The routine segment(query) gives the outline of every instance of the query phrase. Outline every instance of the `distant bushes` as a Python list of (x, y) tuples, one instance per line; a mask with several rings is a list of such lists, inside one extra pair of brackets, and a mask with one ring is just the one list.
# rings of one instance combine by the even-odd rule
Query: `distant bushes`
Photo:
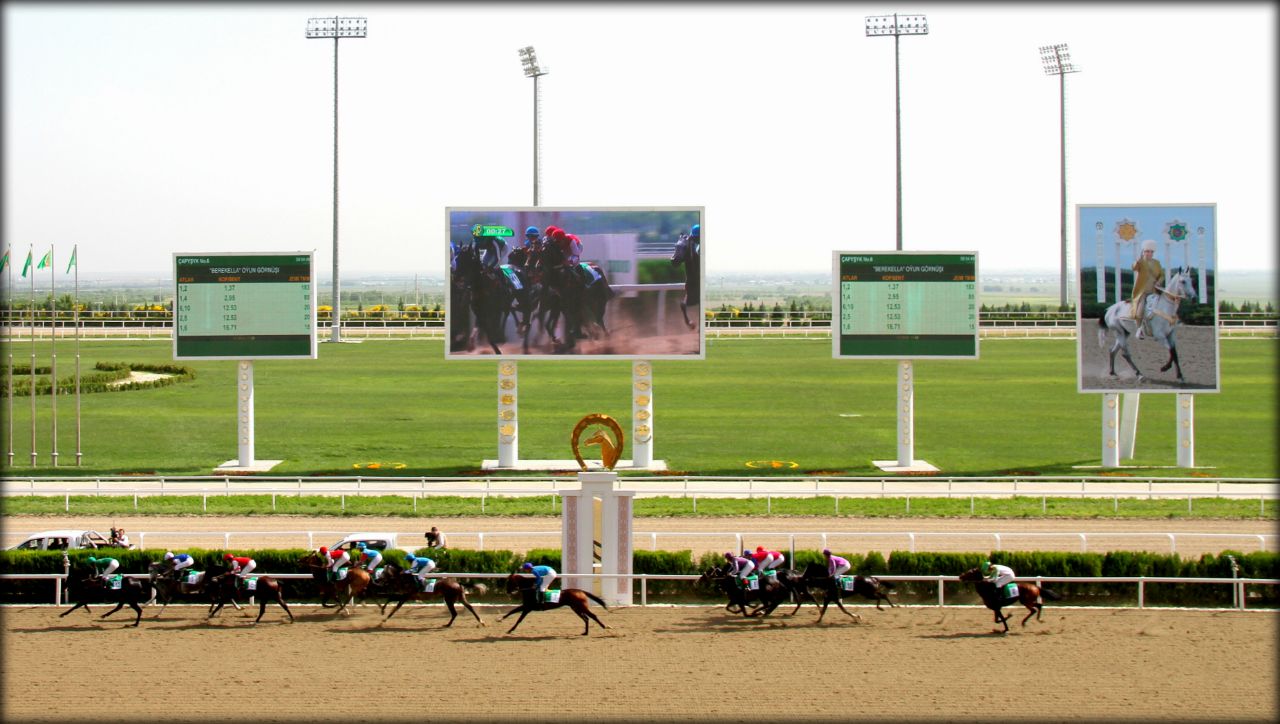
[[(196, 373), (189, 367), (170, 364), (117, 363), (97, 362), (91, 372), (81, 372), (79, 388), (82, 393), (106, 392), (155, 388), (167, 386), (194, 379)], [(14, 364), (12, 372), (13, 386), (12, 394), (18, 397), (29, 396), (31, 392), (31, 366)], [(35, 389), (37, 395), (51, 395), (50, 367), (36, 366), (35, 371)], [(58, 379), (58, 395), (74, 394), (77, 386), (73, 367), (72, 374)], [(165, 376), (152, 380), (123, 382), (135, 371), (160, 374)], [(0, 367), (0, 389), (5, 397), (11, 393), (8, 387), (10, 378), (8, 366)]]

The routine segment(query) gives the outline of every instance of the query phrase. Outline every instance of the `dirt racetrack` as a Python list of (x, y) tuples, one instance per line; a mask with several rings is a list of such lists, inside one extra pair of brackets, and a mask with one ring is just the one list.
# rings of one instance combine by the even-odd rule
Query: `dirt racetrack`
[(7, 608), (3, 611), (4, 722), (430, 722), (673, 721), (1024, 721), (1274, 721), (1280, 714), (1275, 691), (1277, 612), (1113, 609), (1046, 609), (1044, 621), (993, 635), (990, 613), (980, 608), (902, 607), (881, 612), (861, 606), (862, 624), (831, 610), (822, 626), (809, 606), (796, 616), (744, 621), (716, 607), (629, 608), (599, 613), (611, 629), (582, 637), (580, 620), (565, 609), (531, 614), (511, 636), (496, 619), (505, 608), (481, 608), (487, 628), (463, 621), (443, 630), (444, 610), (435, 606), (403, 611), (386, 626), (368, 605), (346, 620), (314, 607), (297, 607), (294, 625), (276, 607), (255, 627), (232, 610), (206, 624), (202, 607), (169, 608), (162, 620), (127, 629), (121, 612), (105, 623), (81, 610), (61, 620), (56, 608)]

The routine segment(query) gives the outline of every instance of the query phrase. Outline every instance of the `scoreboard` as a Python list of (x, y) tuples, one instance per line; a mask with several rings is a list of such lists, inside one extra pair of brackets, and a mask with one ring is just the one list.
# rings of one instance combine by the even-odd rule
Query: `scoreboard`
[(315, 327), (316, 312), (313, 291), (313, 259), (309, 252), (284, 253), (174, 254), (176, 290), (174, 300), (174, 359), (210, 359), (317, 358)]
[(834, 284), (833, 357), (910, 359), (915, 358), (978, 358), (977, 254), (973, 252), (833, 252)]

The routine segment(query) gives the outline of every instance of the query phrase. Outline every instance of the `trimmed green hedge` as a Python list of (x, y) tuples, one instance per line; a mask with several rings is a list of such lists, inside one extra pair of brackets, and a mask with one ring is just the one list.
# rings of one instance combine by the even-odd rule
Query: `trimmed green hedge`
[[(194, 379), (195, 375), (193, 368), (171, 364), (115, 363), (99, 362), (94, 365), (95, 372), (81, 373), (80, 392), (85, 393), (108, 392), (162, 387)], [(21, 366), (15, 364), (13, 368), (13, 396), (29, 396), (31, 388), (31, 365)], [(48, 395), (52, 391), (49, 378), (50, 368), (37, 366), (35, 383), (37, 395)], [(113, 384), (128, 378), (133, 370), (168, 375), (160, 379)], [(75, 375), (58, 378), (58, 394), (74, 394), (76, 387)], [(0, 390), (8, 397), (8, 374), (0, 366)]]
[[(1120, 551), (1104, 553), (1029, 552), (955, 553), (893, 551), (887, 560), (878, 552), (865, 554), (835, 552), (850, 561), (853, 572), (862, 575), (956, 575), (987, 560), (1011, 566), (1019, 576), (1067, 577), (1132, 576), (1231, 578), (1230, 554), (1236, 558), (1241, 578), (1280, 578), (1280, 554), (1269, 552), (1207, 554), (1186, 560), (1175, 554)], [(526, 562), (560, 567), (560, 549), (534, 549), (522, 556), (507, 550), (419, 549), (415, 552), (433, 558), (441, 572), (510, 573)], [(696, 575), (713, 566), (724, 564), (722, 555), (709, 551), (695, 561), (690, 551), (637, 551), (633, 555), (633, 572), (656, 575)], [(1229, 606), (1232, 601), (1231, 587), (1223, 585), (1147, 583), (1145, 589), (1146, 603), (1157, 605)], [(1064, 604), (1131, 605), (1136, 598), (1136, 585), (1131, 583), (1090, 584), (1050, 582), (1046, 586), (1064, 597)], [(63, 568), (61, 551), (0, 551), (0, 573), (61, 573)], [(120, 573), (142, 573), (163, 554), (159, 551), (105, 549), (68, 552), (74, 574), (88, 573), (87, 556), (105, 554), (120, 560)], [(303, 549), (267, 549), (242, 552), (258, 561), (258, 570), (277, 573), (307, 573), (300, 561), (310, 551)], [(5, 581), (2, 602), (48, 602), (51, 598), (51, 584), (39, 581)], [(927, 603), (936, 600), (936, 582), (894, 581), (895, 601)], [(649, 595), (690, 598), (691, 586), (685, 581), (650, 581)], [(1249, 606), (1274, 607), (1280, 604), (1280, 593), (1275, 586), (1253, 586)], [(971, 584), (944, 583), (946, 601), (977, 602)], [(186, 549), (201, 570), (222, 563), (223, 550)], [(287, 600), (305, 600), (316, 596), (312, 583), (291, 579), (287, 584)], [(824, 560), (816, 551), (800, 550), (790, 565), (798, 569)], [(392, 550), (385, 560), (403, 565), (403, 554)]]

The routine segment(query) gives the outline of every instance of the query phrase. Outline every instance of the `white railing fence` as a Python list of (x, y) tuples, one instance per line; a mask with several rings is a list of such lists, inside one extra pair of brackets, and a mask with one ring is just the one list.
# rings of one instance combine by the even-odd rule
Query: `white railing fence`
[[(1021, 582), (1032, 582), (1041, 587), (1046, 583), (1079, 583), (1088, 584), (1131, 583), (1136, 584), (1137, 609), (1146, 608), (1146, 584), (1195, 584), (1228, 585), (1233, 587), (1233, 609), (1244, 610), (1247, 602), (1246, 587), (1253, 585), (1280, 585), (1280, 579), (1124, 576), (1116, 577), (1044, 577), (1020, 576), (1013, 580)], [(575, 579), (607, 579), (630, 578), (634, 584), (639, 584), (641, 606), (648, 606), (648, 581), (697, 581), (701, 576), (694, 575), (620, 574), (572, 574)], [(958, 576), (940, 575), (877, 575), (881, 581), (904, 581), (935, 582), (938, 607), (946, 606), (945, 583), (959, 581)], [(54, 584), (54, 597), (52, 605), (64, 605), (63, 589), (67, 574), (0, 574), (0, 580), (52, 580)], [(502, 573), (444, 573), (450, 577), (464, 579), (505, 578), (510, 574)], [(257, 574), (283, 580), (292, 579), (312, 579), (311, 574), (261, 572)], [(131, 578), (148, 578), (148, 574), (122, 574)]]

